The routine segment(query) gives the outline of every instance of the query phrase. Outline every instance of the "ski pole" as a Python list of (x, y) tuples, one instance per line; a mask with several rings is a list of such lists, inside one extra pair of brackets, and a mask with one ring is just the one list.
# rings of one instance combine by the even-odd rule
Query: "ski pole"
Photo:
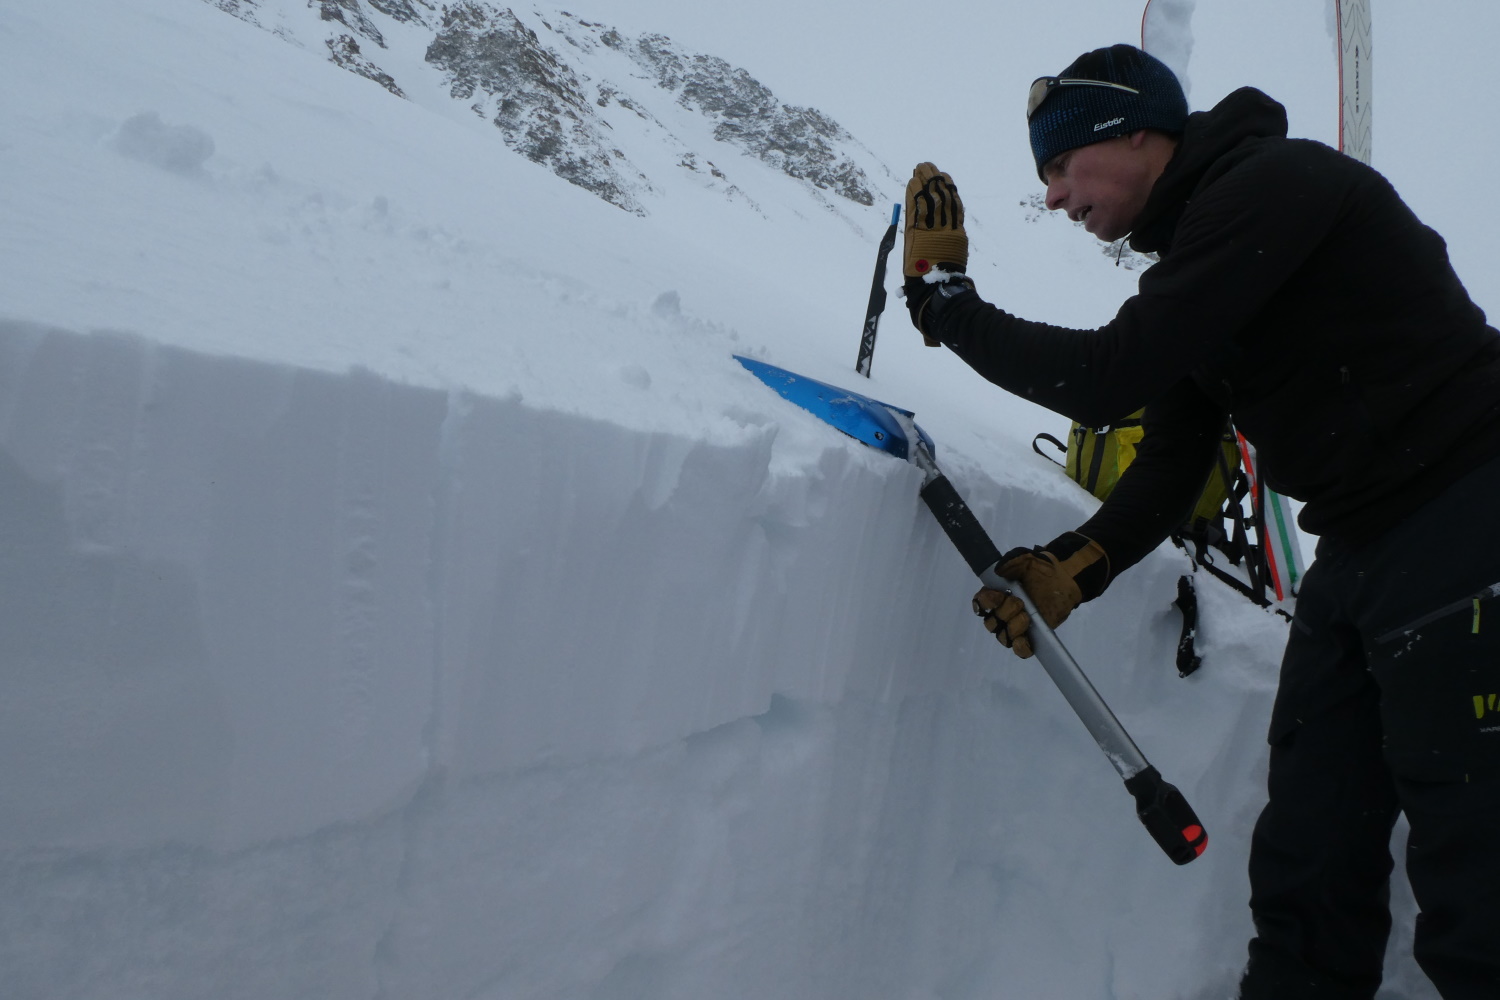
[(898, 202), (894, 207), (890, 224), (879, 245), (872, 287), (866, 313), (856, 365), (856, 373), (870, 378), (878, 324), (887, 300), (885, 285), (886, 260), (895, 243), (901, 206)]

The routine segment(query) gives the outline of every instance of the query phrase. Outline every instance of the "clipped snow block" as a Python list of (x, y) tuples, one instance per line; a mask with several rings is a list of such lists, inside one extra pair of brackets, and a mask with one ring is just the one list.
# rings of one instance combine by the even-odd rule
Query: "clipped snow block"
[[(789, 401), (809, 411), (820, 419), (859, 441), (902, 459), (910, 459), (910, 445), (907, 432), (895, 415), (913, 418), (913, 412), (878, 401), (864, 395), (743, 356), (735, 355), (735, 359), (765, 384)], [(935, 446), (931, 438), (913, 422), (910, 426), (915, 430), (931, 455), (935, 455)]]

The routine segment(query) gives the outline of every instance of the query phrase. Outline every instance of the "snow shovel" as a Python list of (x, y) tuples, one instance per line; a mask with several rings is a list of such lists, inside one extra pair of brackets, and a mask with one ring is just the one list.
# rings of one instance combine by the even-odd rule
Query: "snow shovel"
[(1001, 554), (969, 508), (937, 465), (933, 440), (914, 423), (914, 413), (757, 360), (736, 355), (738, 362), (780, 395), (861, 442), (914, 464), (925, 474), (920, 495), (982, 585), (1017, 596), (1029, 613), (1031, 638), (1036, 657), (1123, 780), (1135, 800), (1137, 814), (1146, 829), (1173, 862), (1183, 866), (1201, 855), (1207, 847), (1207, 833), (1180, 791), (1164, 780), (1142, 753), (1020, 585), (996, 574)]

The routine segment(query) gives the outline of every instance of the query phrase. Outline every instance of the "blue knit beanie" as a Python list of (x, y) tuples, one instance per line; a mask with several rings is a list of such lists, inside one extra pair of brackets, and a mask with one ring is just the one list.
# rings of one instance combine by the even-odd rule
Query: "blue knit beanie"
[(1061, 72), (1058, 77), (1109, 81), (1138, 89), (1138, 94), (1103, 86), (1055, 86), (1029, 120), (1030, 141), (1040, 178), (1046, 162), (1068, 150), (1149, 128), (1175, 134), (1183, 132), (1188, 114), (1186, 95), (1172, 70), (1161, 61), (1134, 46), (1119, 44), (1085, 53)]

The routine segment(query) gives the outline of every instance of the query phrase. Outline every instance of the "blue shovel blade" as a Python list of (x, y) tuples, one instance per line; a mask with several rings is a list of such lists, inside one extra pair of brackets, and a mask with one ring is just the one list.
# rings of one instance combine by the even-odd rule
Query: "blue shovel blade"
[[(913, 412), (760, 361), (736, 355), (735, 359), (764, 383), (784, 398), (812, 413), (820, 419), (859, 441), (899, 458), (910, 459), (910, 448), (907, 434), (893, 414), (898, 413), (911, 419)], [(914, 428), (930, 454), (935, 454), (935, 446), (929, 436), (913, 423)]]

